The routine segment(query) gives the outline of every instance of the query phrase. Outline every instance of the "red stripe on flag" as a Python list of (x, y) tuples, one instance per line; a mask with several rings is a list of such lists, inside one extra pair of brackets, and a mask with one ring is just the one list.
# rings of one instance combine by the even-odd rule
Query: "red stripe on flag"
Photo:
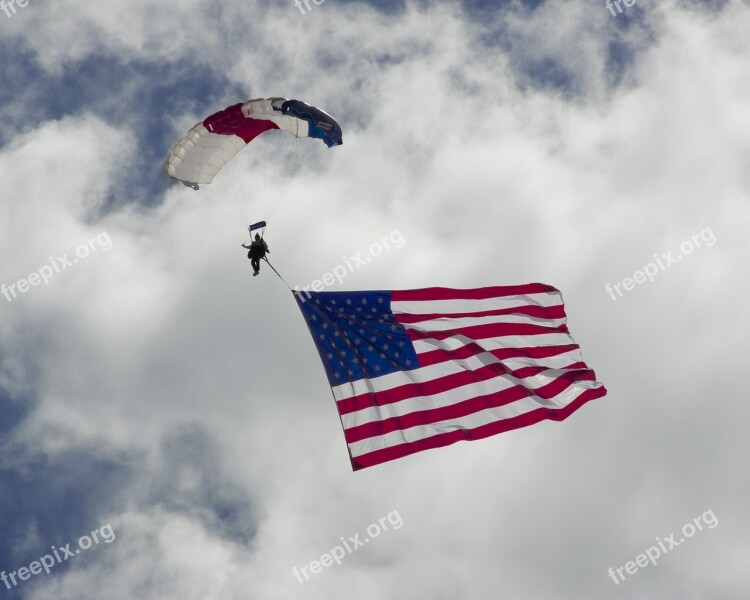
[(568, 328), (565, 324), (555, 327), (546, 327), (532, 324), (516, 323), (497, 323), (493, 324), (471, 326), (442, 331), (420, 331), (412, 329), (407, 329), (407, 333), (412, 340), (419, 339), (432, 339), (441, 340), (455, 337), (461, 335), (474, 339), (484, 339), (511, 336), (528, 336), (561, 333), (569, 333)]
[(487, 350), (475, 343), (470, 343), (452, 350), (437, 349), (418, 354), (419, 366), (423, 367), (452, 360), (469, 358), (486, 352), (501, 360), (511, 358), (526, 358), (539, 359), (551, 357), (573, 350), (580, 349), (577, 344), (532, 347), (524, 348), (507, 348), (491, 350)]
[(391, 302), (410, 301), (420, 301), (474, 299), (486, 299), (506, 296), (523, 295), (539, 293), (560, 293), (557, 289), (551, 286), (538, 283), (513, 286), (496, 286), (473, 289), (459, 289), (436, 287), (411, 290), (395, 290), (391, 292)]
[(393, 431), (404, 430), (412, 427), (460, 418), (488, 408), (497, 408), (532, 395), (547, 399), (552, 399), (562, 393), (577, 381), (588, 380), (594, 380), (593, 371), (578, 371), (562, 375), (548, 384), (538, 389), (530, 390), (518, 384), (509, 389), (471, 398), (448, 406), (410, 413), (402, 416), (388, 418), (363, 424), (345, 430), (345, 437), (348, 443), (352, 443), (376, 436), (384, 435)]
[(387, 462), (425, 450), (447, 446), (460, 441), (478, 440), (496, 435), (501, 433), (535, 424), (543, 420), (561, 421), (565, 419), (587, 402), (602, 397), (606, 394), (607, 390), (603, 387), (587, 390), (565, 408), (552, 410), (544, 408), (540, 408), (512, 418), (487, 424), (470, 430), (458, 430), (434, 436), (413, 442), (374, 451), (351, 459), (352, 466), (355, 471)]
[[(411, 398), (417, 398), (437, 394), (468, 385), (488, 381), (500, 376), (510, 375), (521, 379), (531, 377), (550, 369), (546, 367), (526, 367), (514, 371), (499, 363), (494, 363), (472, 371), (465, 371), (443, 376), (427, 382), (419, 383), (410, 383), (379, 392), (368, 392), (349, 398), (337, 401), (337, 405), (341, 415), (347, 414), (368, 408), (390, 404)], [(590, 373), (590, 377), (580, 377), (580, 379), (594, 379), (594, 372), (585, 367), (571, 371), (569, 373)], [(540, 392), (534, 392), (544, 397)]]
[(394, 315), (400, 323), (414, 323), (437, 319), (453, 318), (476, 317), (508, 315), (523, 315), (537, 318), (556, 319), (566, 318), (563, 304), (561, 304), (547, 307), (533, 305), (475, 312), (419, 314), (401, 313), (396, 312)]

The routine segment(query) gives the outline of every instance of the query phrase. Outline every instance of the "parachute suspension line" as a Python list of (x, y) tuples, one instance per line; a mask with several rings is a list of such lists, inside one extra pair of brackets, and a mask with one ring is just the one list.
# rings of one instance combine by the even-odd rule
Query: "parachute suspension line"
[(223, 208), (220, 203), (213, 201), (215, 202), (209, 202), (208, 204), (215, 208), (231, 219), (239, 223), (245, 227), (245, 226), (242, 220), (238, 218), (229, 211)]
[[(284, 158), (276, 163), (278, 185), (271, 185), (270, 192), (268, 210), (269, 215), (273, 214), (284, 189), (289, 185), (301, 163), (304, 161), (304, 156), (298, 160), (292, 160), (293, 157), (300, 156), (298, 151), (300, 140), (295, 134), (284, 136), (281, 157)], [(310, 146), (304, 143), (305, 150), (309, 150)], [(291, 164), (295, 164), (294, 170), (291, 169)], [(290, 172), (291, 170), (291, 175), (285, 175)]]
[(263, 257), (263, 259), (269, 266), (284, 284), (291, 292), (293, 290), (292, 289), (283, 278), (266, 257)]
[[(232, 180), (231, 178), (226, 183), (227, 187), (226, 192), (226, 197), (224, 201), (229, 209), (240, 217), (242, 217), (242, 213), (238, 210), (236, 186), (231, 184)], [(234, 163), (231, 168), (235, 173), (234, 177), (234, 181), (236, 181), (236, 163), (237, 155), (232, 162)], [(231, 171), (226, 174), (231, 176)]]
[(242, 225), (244, 230), (246, 226), (245, 221), (241, 218), (241, 214), (234, 210), (232, 210), (232, 205), (231, 200), (233, 196), (231, 190), (227, 190), (226, 196), (230, 199), (222, 202), (219, 198), (209, 195), (209, 201), (206, 203), (214, 209), (222, 213), (226, 217)]
[[(244, 155), (245, 160), (244, 167), (238, 160), (237, 167), (237, 177), (240, 183), (240, 202), (245, 220), (248, 224), (251, 220), (252, 189), (251, 180), (250, 185), (246, 180), (245, 174), (248, 170), (247, 166), (250, 161), (254, 163), (257, 156), (257, 147), (251, 147), (249, 152)], [(238, 153), (238, 159), (243, 156), (243, 153)]]
[[(287, 181), (279, 194), (278, 194), (269, 211), (269, 220), (279, 203), (284, 196), (288, 187), (295, 177), (300, 167), (305, 161), (311, 150), (311, 144), (305, 144), (306, 147), (301, 159), (297, 163), (290, 177)], [(295, 142), (297, 141), (295, 137)]]
[[(306, 137), (321, 138), (328, 147), (342, 144), (341, 129), (338, 123), (325, 112), (302, 101), (278, 97), (258, 99), (230, 106), (207, 117), (202, 122), (203, 128), (197, 125), (183, 138), (192, 142), (187, 149), (182, 140), (177, 143), (163, 164), (170, 177), (197, 189), (198, 184), (192, 184), (210, 162), (218, 172), (229, 162), (218, 156), (215, 141), (212, 136), (238, 136), (247, 142), (243, 145), (238, 143), (235, 154), (240, 154), (248, 145), (250, 152), (255, 151), (252, 171), (255, 176), (251, 182), (233, 180), (231, 189), (222, 190), (214, 200), (221, 199), (222, 208), (232, 208), (234, 199), (238, 202), (236, 209), (246, 223), (258, 212), (258, 203), (273, 201), (272, 212), (285, 194), (298, 171), (301, 161), (275, 160), (268, 166), (268, 150), (284, 146), (276, 143), (276, 136), (264, 133), (274, 128), (268, 123), (243, 113), (242, 108), (246, 103), (252, 108), (250, 115), (259, 107), (269, 114), (262, 117), (280, 117), (286, 114), (285, 119), (290, 119), (284, 129), (284, 138), (291, 144), (302, 127), (307, 131)], [(260, 181), (260, 154), (265, 150), (266, 156), (263, 184)], [(286, 178), (288, 173), (292, 173), (276, 198), (279, 188), (274, 185), (274, 176), (280, 175), (279, 183)], [(235, 173), (241, 170), (241, 157), (234, 165)], [(257, 186), (258, 194), (246, 189)], [(247, 190), (254, 194), (248, 198), (243, 197)], [(220, 177), (216, 183), (230, 183)], [(299, 56), (295, 54), (294, 63), (299, 63)], [(310, 130), (311, 124), (320, 128)], [(259, 143), (253, 141), (260, 136)], [(270, 207), (264, 205), (263, 212)]]
[(233, 158), (234, 180), (237, 184), (237, 185), (232, 186), (232, 199), (237, 207), (241, 216), (246, 220), (246, 217), (244, 207), (244, 190), (243, 181), (240, 175), (240, 165), (239, 165), (241, 158), (239, 153)]
[(261, 208), (261, 217), (265, 216), (266, 205), (268, 198), (268, 183), (267, 179), (268, 163), (268, 146), (267, 141), (265, 135), (261, 138), (263, 142), (264, 160), (264, 191), (262, 199)]
[[(234, 197), (231, 189), (227, 189), (225, 194), (222, 194), (228, 198), (225, 200), (220, 199), (221, 194), (214, 195), (209, 193), (209, 200), (208, 204), (223, 214), (223, 215), (236, 222), (242, 224), (241, 214), (232, 208), (232, 198)], [(220, 191), (220, 188), (215, 191)]]
[(224, 214), (244, 227), (244, 223), (242, 219), (237, 217), (233, 212), (221, 207), (222, 206), (218, 203), (214, 205)]
[(232, 158), (234, 174), (233, 180), (234, 185), (228, 182), (227, 197), (227, 202), (243, 221), (247, 221), (247, 217), (245, 207), (242, 179), (239, 173), (239, 166), (240, 156), (239, 154)]

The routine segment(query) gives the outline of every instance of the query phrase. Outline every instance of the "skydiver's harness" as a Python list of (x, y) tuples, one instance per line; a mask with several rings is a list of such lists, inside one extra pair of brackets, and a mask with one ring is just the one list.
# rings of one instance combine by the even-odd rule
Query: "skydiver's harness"
[[(252, 240), (252, 232), (257, 229), (261, 229), (260, 238), (259, 242), (262, 248), (264, 244), (264, 236), (266, 224), (264, 220), (248, 227), (251, 237), (251, 247), (253, 246), (257, 247), (258, 246), (255, 241)], [(291, 288), (279, 273), (273, 266), (267, 258), (264, 251), (264, 256), (261, 257), (268, 265), (284, 284), (287, 288), (291, 290)]]
[(268, 250), (262, 238), (259, 240), (252, 241), (250, 246), (249, 253), (253, 257), (260, 259), (265, 258), (265, 255)]

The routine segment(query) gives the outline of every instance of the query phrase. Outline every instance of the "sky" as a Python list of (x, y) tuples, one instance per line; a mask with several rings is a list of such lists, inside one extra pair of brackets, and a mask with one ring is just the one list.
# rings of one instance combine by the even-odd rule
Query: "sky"
[[(745, 394), (736, 383), (748, 352), (747, 268), (750, 179), (750, 6), (746, 1), (646, 1), (608, 8), (603, 1), (324, 1), (301, 4), (246, 0), (4, 1), (0, 13), (0, 284), (8, 287), (35, 274), (46, 279), (0, 301), (0, 574), (15, 573), (16, 584), (0, 582), (0, 598), (21, 599), (403, 599), (740, 599), (750, 587), (745, 558), (750, 554)], [(543, 282), (562, 290), (571, 332), (608, 393), (560, 423), (546, 422), (479, 441), (463, 442), (353, 473), (325, 374), (294, 297), (266, 265), (253, 278), (243, 249), (249, 221), (266, 217), (270, 259), (289, 285), (306, 285), (386, 238), (392, 245), (327, 290), (386, 290), (440, 286), (465, 288)], [(194, 124), (221, 108), (253, 97), (296, 97), (330, 112), (342, 126), (344, 144), (329, 150), (313, 139), (248, 149), (198, 193), (164, 177), (161, 165), (176, 141)], [(378, 538), (313, 573), (309, 564), (372, 529)]]

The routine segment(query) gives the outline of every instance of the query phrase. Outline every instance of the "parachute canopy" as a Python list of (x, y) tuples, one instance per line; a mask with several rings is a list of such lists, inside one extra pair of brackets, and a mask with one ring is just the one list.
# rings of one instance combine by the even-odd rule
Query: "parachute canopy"
[(338, 123), (327, 113), (302, 101), (274, 97), (266, 99), (256, 99), (236, 104), (214, 114), (194, 126), (175, 146), (164, 164), (164, 170), (170, 176), (197, 190), (199, 184), (209, 184), (225, 164), (249, 143), (262, 133), (274, 129), (284, 130), (298, 138), (305, 137), (321, 139), (329, 148), (342, 144), (342, 130)]

